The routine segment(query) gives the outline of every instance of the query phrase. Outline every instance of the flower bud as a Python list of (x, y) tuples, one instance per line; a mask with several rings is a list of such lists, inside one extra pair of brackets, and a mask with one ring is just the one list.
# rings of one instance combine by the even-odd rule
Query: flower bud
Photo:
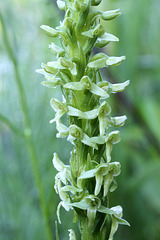
[(82, 11), (82, 12), (86, 10), (87, 6), (87, 5), (77, 0), (74, 1), (74, 6), (77, 11)]
[(91, 4), (92, 6), (96, 6), (100, 4), (102, 0), (91, 0)]
[(103, 20), (111, 20), (115, 18), (121, 14), (120, 9), (115, 9), (117, 10), (113, 10), (102, 12), (101, 17)]
[(93, 33), (94, 36), (99, 36), (103, 35), (105, 31), (104, 30), (103, 26), (100, 24), (99, 24), (94, 28)]
[(83, 137), (83, 133), (82, 129), (75, 125), (70, 125), (69, 130), (69, 134), (70, 132), (71, 136), (77, 139), (80, 139), (80, 141)]
[(91, 81), (89, 77), (88, 76), (84, 76), (81, 80), (80, 82), (83, 84), (83, 88), (86, 89), (90, 89), (92, 84), (91, 85)]
[(50, 27), (46, 25), (42, 25), (40, 26), (42, 30), (43, 29), (50, 37), (58, 37), (58, 33), (55, 29)]
[(113, 41), (119, 41), (119, 39), (115, 36), (111, 34), (107, 33), (104, 33), (103, 35), (98, 38), (95, 46), (98, 47), (103, 48), (104, 47), (109, 43)]
[(66, 28), (71, 28), (73, 23), (73, 21), (70, 17), (66, 17), (64, 20), (63, 25), (64, 23), (64, 26), (68, 27)]
[(59, 60), (60, 63), (63, 67), (68, 68), (72, 68), (73, 67), (73, 63), (70, 61), (64, 58), (60, 57)]
[(126, 58), (125, 56), (120, 56), (122, 57), (108, 57), (108, 59), (106, 61), (106, 65), (109, 66), (113, 66), (121, 64)]
[(56, 45), (56, 44), (52, 42), (49, 46), (49, 47), (53, 52), (53, 53), (58, 55), (59, 56), (64, 56), (65, 55), (65, 51), (60, 47)]
[(63, 11), (65, 11), (65, 2), (58, 0), (57, 3), (58, 8)]
[(75, 233), (72, 229), (67, 230), (69, 231), (69, 240), (77, 240)]

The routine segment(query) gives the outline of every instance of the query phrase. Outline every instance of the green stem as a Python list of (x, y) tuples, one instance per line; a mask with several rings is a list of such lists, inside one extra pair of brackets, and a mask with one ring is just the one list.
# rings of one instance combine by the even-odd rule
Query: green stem
[(81, 240), (93, 240), (92, 233), (91, 229), (88, 227), (88, 222), (86, 217), (82, 218), (80, 220), (81, 237)]
[[(40, 205), (44, 219), (47, 237), (48, 240), (53, 240), (51, 228), (49, 220), (49, 216), (47, 207), (43, 188), (40, 174), (38, 166), (38, 159), (36, 154), (35, 145), (33, 139), (29, 118), (27, 106), (26, 99), (21, 79), (19, 72), (17, 59), (14, 55), (13, 51), (9, 42), (8, 39), (7, 33), (4, 21), (3, 20), (1, 12), (0, 14), (0, 19), (2, 27), (4, 43), (8, 54), (14, 66), (15, 76), (15, 78), (17, 86), (19, 93), (20, 102), (23, 114), (25, 127), (25, 136), (27, 145), (30, 155), (30, 157), (34, 174), (35, 180), (37, 187), (39, 195), (40, 203)], [(11, 128), (15, 130), (15, 127), (8, 120), (3, 117), (3, 119)]]
[(0, 113), (0, 121), (10, 128), (15, 134), (21, 137), (25, 138), (25, 134), (13, 124), (10, 120)]

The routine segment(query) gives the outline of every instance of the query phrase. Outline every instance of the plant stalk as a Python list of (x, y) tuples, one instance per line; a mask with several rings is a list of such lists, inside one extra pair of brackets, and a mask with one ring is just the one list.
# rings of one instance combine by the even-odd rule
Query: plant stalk
[[(27, 103), (24, 90), (21, 79), (18, 67), (18, 62), (14, 54), (10, 44), (8, 38), (6, 27), (1, 12), (0, 14), (0, 18), (2, 26), (3, 36), (5, 46), (9, 57), (13, 64), (14, 68), (16, 84), (18, 89), (20, 102), (22, 111), (23, 113), (25, 130), (24, 131), (27, 146), (29, 151), (31, 163), (38, 192), (40, 204), (41, 209), (45, 224), (46, 234), (48, 240), (52, 240), (53, 239), (52, 235), (51, 226), (49, 220), (49, 215), (45, 198), (42, 182), (38, 165), (38, 160), (36, 152), (35, 145), (33, 138), (27, 107)], [(11, 123), (10, 125), (10, 122), (3, 118), (7, 124), (12, 128), (10, 129), (15, 129)]]

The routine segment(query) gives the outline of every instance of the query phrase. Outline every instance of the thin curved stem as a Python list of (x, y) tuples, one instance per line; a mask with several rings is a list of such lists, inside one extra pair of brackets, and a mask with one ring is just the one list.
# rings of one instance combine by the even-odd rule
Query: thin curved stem
[[(0, 15), (0, 21), (1, 21), (3, 37), (5, 46), (9, 57), (13, 64), (14, 68), (16, 85), (17, 85), (21, 107), (23, 113), (25, 129), (24, 133), (25, 135), (26, 142), (29, 152), (33, 170), (35, 180), (39, 195), (40, 205), (45, 223), (46, 232), (47, 238), (49, 240), (53, 240), (51, 228), (49, 220), (49, 216), (47, 207), (43, 188), (40, 174), (38, 164), (38, 160), (37, 156), (34, 142), (30, 123), (27, 106), (25, 94), (20, 75), (19, 73), (18, 64), (16, 57), (14, 54), (10, 44), (8, 40), (8, 38), (5, 24), (1, 12)], [(17, 131), (17, 130), (8, 120), (3, 117), (3, 121), (5, 121), (5, 123), (9, 125), (12, 130)]]

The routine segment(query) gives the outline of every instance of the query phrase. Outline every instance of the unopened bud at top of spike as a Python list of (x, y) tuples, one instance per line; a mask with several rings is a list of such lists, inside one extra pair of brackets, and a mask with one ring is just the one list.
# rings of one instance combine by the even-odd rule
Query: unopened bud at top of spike
[(96, 6), (100, 4), (102, 0), (91, 0), (91, 4), (92, 6)]
[(58, 8), (63, 11), (65, 11), (65, 2), (58, 0), (57, 3)]

